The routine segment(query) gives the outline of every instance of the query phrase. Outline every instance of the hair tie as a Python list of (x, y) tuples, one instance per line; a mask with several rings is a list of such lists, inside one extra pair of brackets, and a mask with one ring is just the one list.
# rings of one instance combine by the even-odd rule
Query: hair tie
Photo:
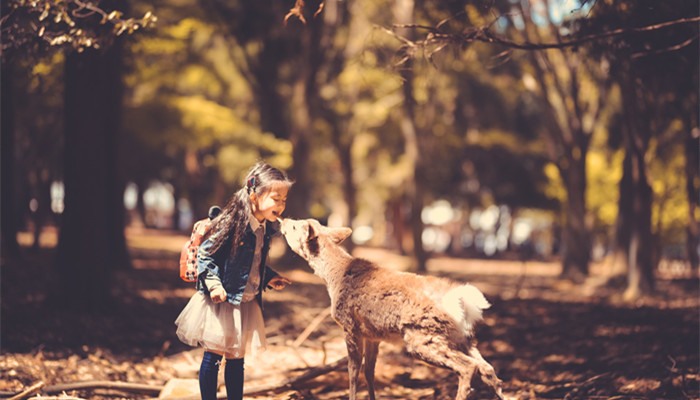
[(255, 176), (252, 176), (247, 182), (248, 191), (255, 191), (256, 184), (256, 180)]

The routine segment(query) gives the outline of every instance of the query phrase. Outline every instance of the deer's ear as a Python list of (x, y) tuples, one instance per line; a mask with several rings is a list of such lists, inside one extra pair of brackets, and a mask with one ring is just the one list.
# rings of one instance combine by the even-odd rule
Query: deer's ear
[(308, 226), (308, 233), (309, 231), (308, 239), (306, 240), (311, 240), (317, 237), (318, 237), (318, 233), (311, 223), (309, 223)]
[(330, 237), (334, 242), (338, 244), (340, 243), (348, 237), (352, 233), (352, 229), (351, 229), (347, 227), (343, 227), (341, 228), (335, 228), (331, 229), (330, 233)]

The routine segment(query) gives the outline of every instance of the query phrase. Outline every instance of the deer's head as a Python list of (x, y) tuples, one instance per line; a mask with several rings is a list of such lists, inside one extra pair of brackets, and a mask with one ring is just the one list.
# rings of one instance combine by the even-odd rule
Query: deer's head
[(291, 249), (307, 261), (309, 261), (320, 254), (322, 248), (330, 246), (337, 246), (352, 233), (351, 229), (346, 227), (340, 228), (331, 228), (323, 226), (316, 219), (296, 220), (288, 218), (281, 221), (281, 231)]

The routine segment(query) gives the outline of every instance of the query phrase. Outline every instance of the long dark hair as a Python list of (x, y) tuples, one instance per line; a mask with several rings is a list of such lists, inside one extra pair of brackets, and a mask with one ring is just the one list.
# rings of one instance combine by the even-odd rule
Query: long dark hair
[(235, 193), (231, 199), (218, 216), (212, 221), (212, 225), (204, 239), (211, 238), (212, 242), (211, 253), (218, 251), (225, 243), (232, 243), (231, 255), (234, 254), (249, 222), (252, 211), (250, 200), (250, 194), (254, 192), (259, 196), (277, 184), (283, 184), (290, 187), (293, 183), (284, 172), (261, 161), (251, 168), (246, 177), (243, 187)]

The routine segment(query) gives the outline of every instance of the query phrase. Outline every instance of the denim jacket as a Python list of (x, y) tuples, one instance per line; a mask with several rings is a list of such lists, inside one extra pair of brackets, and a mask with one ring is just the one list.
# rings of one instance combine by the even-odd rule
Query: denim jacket
[[(214, 243), (208, 238), (199, 248), (197, 258), (198, 279), (196, 289), (208, 295), (209, 292), (204, 282), (206, 276), (205, 272), (218, 276), (227, 294), (227, 301), (235, 305), (241, 304), (241, 300), (250, 274), (255, 251), (256, 235), (248, 224), (234, 256), (230, 256), (232, 243), (225, 243), (213, 255), (209, 251)], [(256, 298), (262, 309), (262, 290), (268, 288), (269, 281), (279, 274), (265, 265), (271, 239), (276, 232), (269, 221), (265, 221), (266, 226), (260, 261), (260, 290)]]

